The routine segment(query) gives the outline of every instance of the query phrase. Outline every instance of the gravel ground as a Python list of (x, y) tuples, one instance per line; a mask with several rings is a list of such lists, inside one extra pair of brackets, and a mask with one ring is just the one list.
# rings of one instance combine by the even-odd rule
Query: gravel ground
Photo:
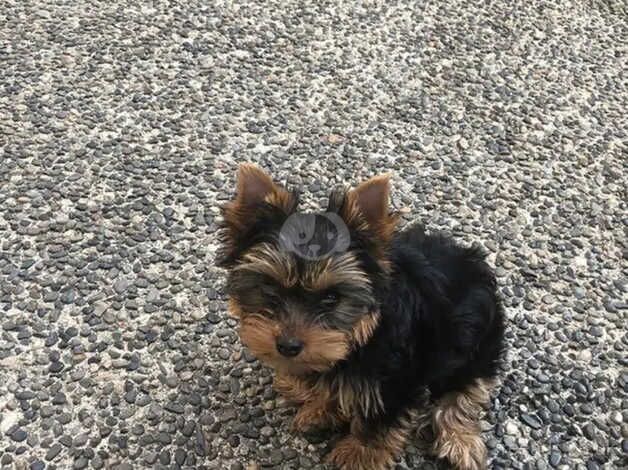
[[(359, 7), (320, 1), (237, 2), (177, 1), (138, 8), (136, 2), (3, 0), (0, 19), (0, 469), (168, 469), (321, 468), (327, 436), (293, 436), (288, 429), (292, 411), (270, 390), (271, 375), (239, 345), (233, 320), (226, 317), (223, 272), (213, 266), (218, 205), (230, 196), (237, 161), (255, 161), (289, 183), (301, 183), (308, 200), (322, 204), (330, 186), (385, 171), (394, 172), (394, 202), (407, 220), (422, 219), (430, 229), (446, 230), (468, 243), (483, 242), (497, 270), (510, 324), (503, 382), (483, 423), (494, 469), (626, 469), (628, 446), (626, 175), (627, 135), (627, 7), (623, 0), (535, 0), (378, 2)], [(397, 468), (436, 468), (439, 464), (423, 457), (415, 441)]]

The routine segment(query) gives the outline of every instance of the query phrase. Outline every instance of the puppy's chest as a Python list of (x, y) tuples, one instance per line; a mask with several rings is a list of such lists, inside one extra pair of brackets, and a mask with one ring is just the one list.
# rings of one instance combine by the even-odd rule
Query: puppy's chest
[(338, 374), (331, 377), (326, 377), (317, 382), (313, 390), (314, 394), (328, 397), (328, 401), (335, 405), (339, 414), (348, 419), (357, 414), (367, 417), (375, 415), (384, 410), (381, 392), (381, 384), (377, 381), (368, 380), (365, 378)]

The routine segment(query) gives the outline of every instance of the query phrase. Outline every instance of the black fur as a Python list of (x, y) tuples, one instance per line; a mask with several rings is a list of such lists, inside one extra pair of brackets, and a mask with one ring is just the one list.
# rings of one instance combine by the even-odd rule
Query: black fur
[[(462, 390), (476, 378), (492, 378), (496, 376), (501, 353), (504, 330), (503, 310), (498, 300), (493, 272), (484, 259), (485, 255), (479, 249), (461, 247), (448, 238), (440, 235), (426, 235), (421, 225), (414, 225), (397, 234), (392, 243), (390, 251), (392, 267), (387, 291), (380, 296), (381, 322), (374, 335), (367, 345), (355, 351), (329, 375), (342, 374), (350, 381), (379, 381), (384, 403), (384, 412), (368, 421), (378, 421), (382, 424), (391, 424), (416, 405), (423, 389), (428, 388), (434, 400), (447, 392)], [(375, 275), (381, 276), (380, 269), (375, 269)], [(365, 262), (366, 269), (373, 265)]]

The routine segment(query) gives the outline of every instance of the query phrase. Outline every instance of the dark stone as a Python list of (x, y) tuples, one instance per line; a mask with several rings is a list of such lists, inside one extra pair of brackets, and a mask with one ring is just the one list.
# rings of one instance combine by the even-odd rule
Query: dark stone
[(596, 436), (596, 432), (595, 428), (592, 423), (588, 423), (584, 425), (583, 429), (583, 433), (587, 439), (592, 440), (594, 440)]
[(75, 460), (73, 465), (73, 469), (78, 470), (80, 470), (88, 467), (88, 461), (86, 457), (82, 456), (80, 456)]
[(523, 422), (529, 426), (534, 429), (539, 429), (543, 426), (542, 425), (541, 421), (535, 416), (526, 413), (526, 414), (521, 415), (521, 418)]
[(20, 428), (16, 428), (10, 435), (11, 439), (17, 442), (22, 442), (26, 440), (28, 436), (26, 432), (22, 429)]
[(169, 452), (166, 450), (162, 450), (160, 454), (159, 455), (159, 461), (161, 464), (166, 465), (170, 464), (171, 457)]
[(167, 410), (173, 413), (179, 414), (183, 414), (184, 412), (184, 408), (181, 404), (177, 403), (168, 403), (163, 407)]
[(561, 461), (562, 457), (560, 453), (556, 451), (552, 451), (550, 454), (549, 458), (549, 462), (552, 467), (558, 467)]
[(30, 465), (30, 470), (43, 470), (45, 467), (45, 463), (40, 460), (34, 460)]
[(54, 443), (48, 450), (45, 456), (45, 460), (50, 461), (54, 459), (61, 451), (63, 447), (58, 443)]
[(183, 465), (185, 461), (186, 455), (186, 453), (184, 449), (178, 448), (175, 452), (175, 462), (180, 465)]

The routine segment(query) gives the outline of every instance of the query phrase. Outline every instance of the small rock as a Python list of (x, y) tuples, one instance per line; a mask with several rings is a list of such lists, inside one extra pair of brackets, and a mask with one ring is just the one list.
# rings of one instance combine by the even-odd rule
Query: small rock
[(562, 457), (560, 453), (556, 451), (552, 451), (550, 454), (549, 458), (549, 462), (552, 467), (556, 468), (560, 464)]
[(2, 419), (0, 422), (0, 436), (6, 434), (12, 427), (18, 423), (20, 419), (20, 415), (17, 411), (9, 410), (2, 410)]
[(519, 433), (519, 429), (516, 424), (512, 421), (508, 421), (505, 425), (505, 430), (507, 434), (512, 435), (518, 435)]
[(120, 278), (115, 281), (115, 282), (113, 287), (115, 292), (118, 294), (122, 294), (123, 293), (127, 290), (129, 286), (129, 282), (124, 278)]
[(521, 417), (522, 421), (532, 428), (535, 429), (539, 429), (543, 426), (542, 425), (541, 421), (535, 416), (525, 413), (521, 415)]
[(46, 453), (45, 458), (45, 460), (50, 461), (54, 459), (61, 452), (62, 448), (62, 447), (59, 443), (55, 443), (50, 447)]
[(27, 439), (27, 432), (20, 428), (18, 428), (10, 434), (11, 439), (17, 442), (21, 442)]
[(41, 470), (45, 469), (45, 463), (40, 460), (34, 460), (30, 465), (30, 470)]

